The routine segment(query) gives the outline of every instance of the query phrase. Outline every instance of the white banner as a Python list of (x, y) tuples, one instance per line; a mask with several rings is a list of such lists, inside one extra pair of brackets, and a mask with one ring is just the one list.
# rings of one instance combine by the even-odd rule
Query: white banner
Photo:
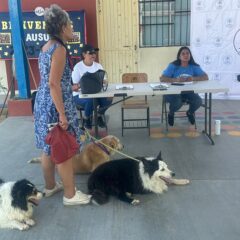
[(236, 99), (240, 99), (240, 81), (237, 80), (237, 75), (240, 75), (240, 0), (191, 0), (191, 50), (195, 60), (209, 76), (210, 80), (219, 82), (229, 87), (230, 91), (226, 94), (222, 93), (215, 96), (215, 98)]

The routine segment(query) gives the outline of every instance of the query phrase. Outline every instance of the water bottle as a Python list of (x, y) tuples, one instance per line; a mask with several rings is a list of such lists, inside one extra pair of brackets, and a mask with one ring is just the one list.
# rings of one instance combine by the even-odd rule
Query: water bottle
[(220, 135), (221, 133), (221, 120), (215, 120), (215, 135)]

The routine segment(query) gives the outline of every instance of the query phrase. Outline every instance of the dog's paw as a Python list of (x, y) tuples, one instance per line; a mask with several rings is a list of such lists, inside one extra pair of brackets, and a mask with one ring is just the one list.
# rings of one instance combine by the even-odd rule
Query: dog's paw
[(15, 228), (16, 228), (22, 231), (27, 230), (29, 229), (29, 225), (28, 225), (24, 223), (19, 223), (16, 225), (12, 227)]
[(173, 184), (178, 185), (186, 185), (190, 183), (191, 182), (187, 179), (174, 179)]
[(29, 225), (25, 224), (23, 224), (20, 230), (24, 231), (22, 230), (28, 230), (29, 229)]
[(186, 179), (182, 179), (182, 184), (185, 185), (190, 183), (190, 180)]
[(133, 199), (131, 203), (131, 205), (135, 205), (133, 206), (140, 204), (140, 200), (136, 199)]
[(32, 219), (29, 219), (25, 220), (25, 223), (30, 226), (34, 226), (35, 225), (35, 221)]

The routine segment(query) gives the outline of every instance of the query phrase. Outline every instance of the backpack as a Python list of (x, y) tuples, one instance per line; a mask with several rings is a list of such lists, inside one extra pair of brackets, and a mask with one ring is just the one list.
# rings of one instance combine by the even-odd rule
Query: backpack
[(102, 90), (105, 91), (107, 90), (107, 86), (104, 87), (103, 83), (105, 74), (106, 74), (106, 71), (100, 69), (100, 70), (97, 71), (93, 73), (86, 72), (81, 78), (80, 81), (80, 85), (82, 94), (93, 94), (101, 92)]

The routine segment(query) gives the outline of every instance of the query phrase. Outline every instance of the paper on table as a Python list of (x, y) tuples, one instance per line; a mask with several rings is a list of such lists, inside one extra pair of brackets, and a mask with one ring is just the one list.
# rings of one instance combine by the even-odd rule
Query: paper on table
[(134, 88), (133, 85), (128, 84), (124, 84), (122, 85), (116, 85), (116, 90), (132, 90)]
[(173, 84), (181, 84), (186, 85), (193, 84), (193, 81), (189, 82), (173, 82)]
[(169, 88), (169, 85), (164, 83), (159, 83), (161, 84), (157, 83), (152, 83), (154, 84), (150, 84), (150, 87), (154, 90), (161, 90)]

